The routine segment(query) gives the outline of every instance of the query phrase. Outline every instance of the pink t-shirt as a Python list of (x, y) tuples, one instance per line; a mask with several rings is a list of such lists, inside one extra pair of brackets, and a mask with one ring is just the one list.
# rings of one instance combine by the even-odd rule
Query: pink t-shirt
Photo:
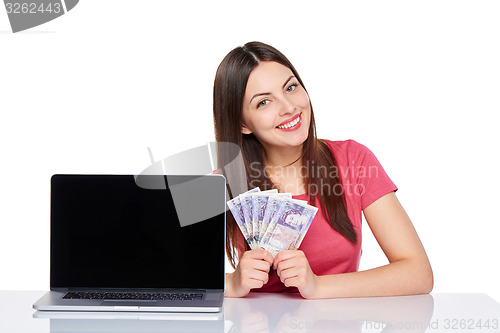
[[(333, 153), (338, 166), (328, 170), (329, 174), (337, 171), (340, 176), (347, 204), (347, 212), (357, 234), (358, 240), (356, 244), (352, 243), (332, 228), (325, 219), (320, 208), (299, 248), (305, 253), (313, 272), (317, 275), (328, 275), (341, 273), (354, 272), (358, 270), (362, 251), (361, 246), (362, 211), (372, 203), (383, 196), (398, 189), (390, 179), (375, 156), (369, 149), (353, 140), (341, 141), (331, 141), (325, 140)], [(254, 291), (269, 292), (297, 292), (297, 288), (287, 288), (281, 282), (275, 270), (271, 268), (269, 282), (260, 289), (253, 289)], [(307, 194), (292, 196), (296, 199), (308, 200)], [(319, 207), (318, 201), (315, 206)]]

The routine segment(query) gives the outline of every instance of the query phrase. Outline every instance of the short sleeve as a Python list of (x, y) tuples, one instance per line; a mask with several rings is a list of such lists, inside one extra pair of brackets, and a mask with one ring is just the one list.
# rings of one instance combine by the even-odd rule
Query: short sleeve
[(388, 193), (398, 191), (396, 186), (389, 177), (376, 157), (367, 147), (353, 140), (349, 140), (347, 152), (348, 156), (349, 164), (353, 169), (353, 174), (352, 175), (355, 180), (356, 186), (353, 190), (359, 197), (362, 211), (371, 204)]

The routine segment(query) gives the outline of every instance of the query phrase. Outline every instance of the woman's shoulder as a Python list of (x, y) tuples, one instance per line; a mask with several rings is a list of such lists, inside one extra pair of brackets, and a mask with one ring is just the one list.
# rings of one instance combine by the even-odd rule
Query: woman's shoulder
[(379, 164), (378, 160), (371, 150), (364, 145), (354, 140), (350, 139), (350, 140), (339, 141), (321, 140), (326, 143), (333, 155), (335, 159), (336, 163), (339, 167), (364, 167), (376, 165), (378, 166)]
[(324, 139), (321, 141), (325, 142), (336, 158), (340, 158), (351, 159), (358, 156), (362, 156), (367, 154), (371, 154), (371, 151), (367, 147), (360, 143), (352, 139), (339, 141), (335, 141)]

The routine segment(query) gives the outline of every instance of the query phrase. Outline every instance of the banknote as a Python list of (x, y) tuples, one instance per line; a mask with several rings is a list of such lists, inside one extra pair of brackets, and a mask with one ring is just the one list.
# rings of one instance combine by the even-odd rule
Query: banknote
[(303, 202), (286, 197), (282, 199), (276, 212), (272, 218), (260, 244), (260, 247), (266, 249), (274, 256), (279, 252), (283, 250), (293, 249), (297, 249), (299, 241), (301, 242), (311, 223), (318, 209)]
[[(245, 224), (246, 223), (240, 197), (238, 196), (228, 201), (227, 204), (233, 216), (245, 239), (250, 246), (251, 244), (251, 239), (249, 234), (248, 229)], [(260, 188), (256, 187), (256, 188), (250, 190), (244, 193), (252, 193), (259, 192)]]
[(251, 249), (264, 248), (274, 256), (280, 251), (288, 249), (298, 249), (318, 209), (316, 207), (308, 205), (306, 201), (293, 199), (291, 193), (277, 193), (277, 190), (259, 191), (261, 190), (257, 187), (234, 198), (227, 203), (230, 210), (235, 219), (237, 224)]
[(247, 234), (249, 238), (247, 239), (252, 249), (257, 248), (253, 238), (252, 213), (252, 199), (251, 194), (262, 191), (257, 187), (256, 187), (238, 196), (240, 200), (244, 219), (243, 225), (246, 229)]
[(249, 246), (251, 245), (249, 236), (246, 228), (244, 225), (245, 221), (244, 220), (243, 212), (241, 207), (241, 203), (239, 197), (236, 197), (231, 200), (227, 202), (227, 204), (236, 222)]
[(269, 223), (274, 215), (278, 209), (280, 203), (285, 197), (292, 198), (291, 193), (279, 193), (270, 195), (266, 204), (266, 209), (263, 216), (262, 221), (260, 226), (259, 235), (260, 242), (262, 242), (264, 236), (268, 228)]
[(279, 193), (276, 188), (271, 190), (264, 191), (253, 193), (251, 194), (252, 204), (252, 232), (250, 236), (254, 241), (254, 243), (258, 245), (260, 242), (260, 229), (266, 208), (268, 199), (270, 195)]

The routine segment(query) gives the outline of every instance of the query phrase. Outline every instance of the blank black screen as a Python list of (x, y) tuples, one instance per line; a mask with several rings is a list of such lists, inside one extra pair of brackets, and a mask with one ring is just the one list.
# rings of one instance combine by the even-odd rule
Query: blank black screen
[[(145, 189), (137, 186), (133, 175), (53, 175), (51, 182), (51, 289), (64, 288), (156, 288), (179, 288), (224, 289), (224, 264), (225, 212), (197, 223), (181, 227), (169, 189)], [(211, 186), (211, 195), (220, 196), (221, 213), (225, 207), (225, 184), (220, 177), (205, 176), (207, 187)], [(190, 176), (180, 176), (179, 181), (188, 180)], [(194, 201), (191, 209), (196, 209), (197, 205)]]

